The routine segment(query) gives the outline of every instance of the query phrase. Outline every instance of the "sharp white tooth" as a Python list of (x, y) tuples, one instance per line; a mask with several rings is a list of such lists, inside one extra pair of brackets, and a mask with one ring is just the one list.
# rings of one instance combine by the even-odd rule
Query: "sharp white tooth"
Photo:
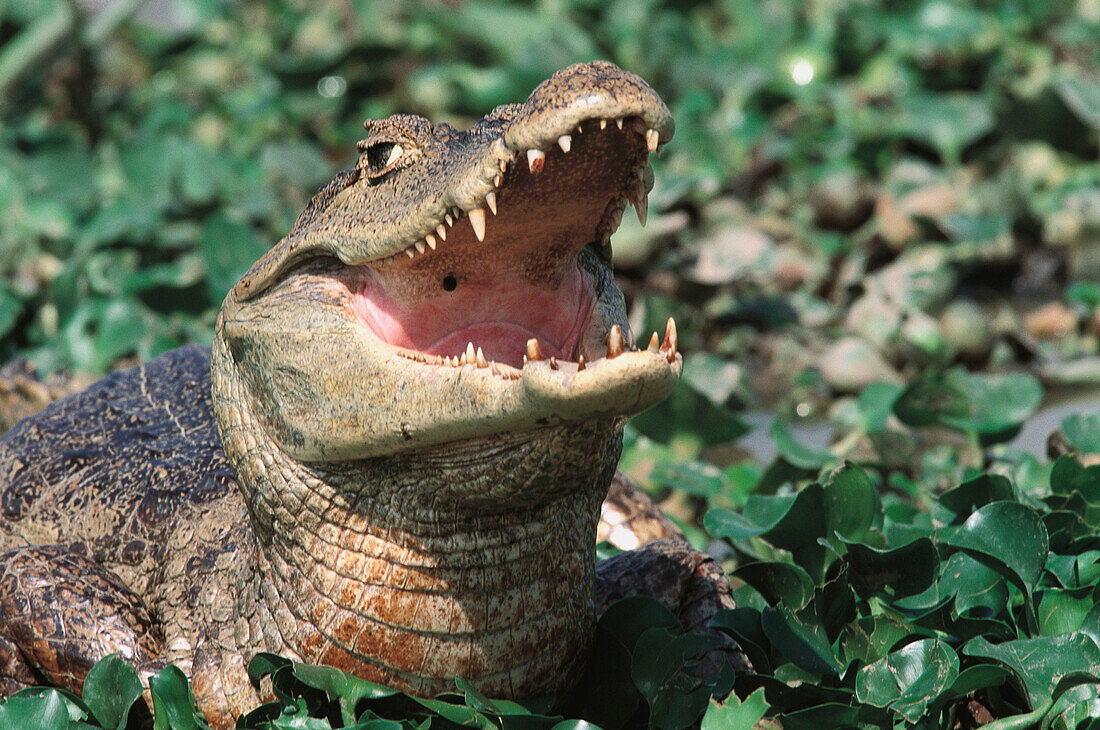
[(436, 238), (432, 234), (428, 234), (425, 239), (428, 245), (432, 250), (436, 250), (437, 243)]
[(607, 120), (605, 119), (600, 119), (599, 122), (599, 126), (601, 130), (607, 129), (606, 128), (607, 124)]
[(500, 159), (499, 162), (499, 166), (502, 173), (506, 172), (507, 166), (507, 160), (505, 159)]
[(648, 150), (651, 152), (656, 152), (659, 141), (659, 132), (654, 129), (647, 129), (645, 136)]
[(576, 128), (578, 134), (579, 133), (583, 133), (583, 128), (582, 124), (578, 124)]
[(489, 364), (484, 355), (482, 349), (478, 347), (476, 352), (475, 363), (478, 368), (487, 368)]
[(537, 338), (530, 338), (526, 344), (526, 349), (525, 360), (530, 361), (540, 361), (544, 359), (539, 346)]
[(445, 220), (447, 225), (449, 226), (453, 226), (454, 222), (454, 220), (451, 214), (446, 212), (445, 216)]
[(568, 153), (571, 148), (571, 135), (563, 135), (558, 138), (558, 143), (563, 152)]
[(471, 363), (475, 363), (476, 354), (472, 342), (468, 342), (466, 350), (464, 354), (466, 362)]
[(528, 149), (527, 154), (529, 169), (532, 174), (538, 174), (543, 168), (545, 158), (545, 154), (541, 150), (533, 149)]
[(622, 118), (617, 118), (616, 120), (616, 124), (619, 130), (623, 130), (624, 119)]
[(659, 350), (660, 344), (659, 336), (657, 332), (653, 332), (647, 348), (649, 351), (656, 352)]
[(497, 207), (496, 196), (495, 192), (492, 191), (486, 194), (485, 199), (487, 205), (493, 214), (493, 215), (497, 215)]
[(661, 345), (660, 349), (663, 350), (667, 349), (670, 356), (676, 353), (678, 345), (678, 336), (675, 322), (673, 318), (669, 317), (666, 324), (666, 330), (664, 340)]
[(418, 253), (424, 253), (426, 247), (424, 242), (420, 241), (416, 241), (414, 245)]
[(442, 223), (437, 226), (436, 231), (439, 236), (440, 240), (446, 240), (446, 227)]
[(586, 369), (586, 364), (584, 356), (580, 355), (578, 358), (578, 372), (582, 371)]
[(611, 329), (607, 337), (607, 351), (606, 356), (608, 359), (616, 357), (623, 354), (623, 338), (621, 328), (617, 323)]
[(502, 184), (503, 180), (501, 175), (496, 175), (493, 180), (494, 187), (499, 188)]
[(639, 223), (644, 227), (646, 224), (648, 212), (648, 197), (644, 193), (637, 197), (633, 202)]
[(410, 258), (414, 258), (415, 254), (412, 247), (411, 247), (404, 249), (404, 253)]
[(467, 213), (473, 230), (478, 240), (483, 242), (485, 234), (485, 211), (481, 208), (474, 208)]
[(551, 356), (549, 359), (549, 365), (551, 370), (558, 370), (559, 368), (558, 363), (555, 357)]
[(404, 151), (401, 145), (393, 145), (384, 166), (387, 167), (397, 161), (402, 155)]

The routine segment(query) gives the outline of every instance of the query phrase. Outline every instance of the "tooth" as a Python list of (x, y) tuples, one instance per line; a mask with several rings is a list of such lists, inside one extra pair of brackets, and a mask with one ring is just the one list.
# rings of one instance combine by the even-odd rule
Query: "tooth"
[(551, 356), (549, 360), (549, 365), (551, 370), (558, 370), (558, 364), (555, 357)]
[(496, 196), (495, 192), (490, 192), (486, 194), (485, 199), (487, 205), (493, 214), (493, 215), (497, 215), (497, 207)]
[(409, 247), (404, 250), (405, 254), (410, 258), (414, 258), (415, 255), (412, 247)]
[(437, 226), (436, 231), (439, 236), (440, 240), (446, 240), (446, 227), (441, 223)]
[(392, 264), (394, 261), (395, 257), (396, 256), (392, 255), (386, 258), (386, 264)]
[(425, 239), (428, 245), (432, 250), (436, 250), (437, 243), (436, 238), (432, 234), (428, 234)]
[(496, 362), (492, 361), (490, 364), (490, 369), (493, 375), (500, 376), (501, 372)]
[(648, 129), (645, 133), (647, 147), (650, 152), (656, 152), (659, 141), (659, 132), (654, 129)]
[(474, 232), (479, 241), (483, 241), (485, 234), (485, 211), (481, 208), (473, 208), (468, 213), (469, 219)]
[(472, 342), (468, 342), (466, 350), (464, 354), (465, 356), (465, 361), (469, 363), (474, 363), (476, 359), (476, 354)]
[(499, 162), (499, 166), (502, 173), (506, 172), (507, 166), (507, 160), (505, 159), (501, 159), (497, 162)]
[(501, 175), (495, 175), (493, 181), (493, 185), (497, 188), (501, 187), (503, 180)]
[(643, 193), (633, 201), (634, 206), (639, 223), (644, 227), (646, 224), (648, 213), (648, 199), (647, 195)]
[(482, 351), (482, 348), (478, 347), (476, 353), (475, 362), (477, 367), (482, 369), (488, 367), (488, 363)]
[(619, 130), (623, 130), (624, 119), (622, 118), (617, 118), (616, 120), (616, 124)]
[(445, 214), (445, 220), (447, 225), (449, 226), (453, 226), (454, 222), (452, 215), (449, 212)]
[(647, 349), (652, 352), (656, 352), (659, 350), (660, 344), (659, 336), (657, 332), (653, 332)]
[(527, 341), (526, 348), (526, 357), (528, 361), (540, 361), (544, 359), (539, 346), (537, 338), (532, 338)]
[(663, 350), (668, 349), (673, 354), (677, 351), (678, 340), (676, 326), (673, 318), (669, 316), (666, 327), (665, 337), (660, 349)]
[(600, 129), (603, 130), (606, 128), (607, 124), (607, 120), (605, 119), (600, 119), (599, 122)]
[(585, 370), (586, 366), (585, 359), (583, 355), (578, 356), (578, 372)]
[(416, 241), (414, 245), (418, 253), (424, 253), (426, 247), (424, 242), (420, 241)]
[(583, 128), (582, 124), (578, 124), (576, 128), (578, 134), (579, 133), (583, 133)]
[(541, 150), (533, 149), (528, 149), (527, 154), (530, 172), (533, 174), (538, 174), (543, 168), (545, 158), (545, 154)]
[(621, 328), (617, 323), (611, 329), (607, 337), (607, 353), (606, 355), (608, 359), (616, 357), (623, 353), (623, 340)]
[(571, 148), (571, 135), (563, 135), (558, 138), (558, 143), (561, 148), (563, 152), (568, 153)]

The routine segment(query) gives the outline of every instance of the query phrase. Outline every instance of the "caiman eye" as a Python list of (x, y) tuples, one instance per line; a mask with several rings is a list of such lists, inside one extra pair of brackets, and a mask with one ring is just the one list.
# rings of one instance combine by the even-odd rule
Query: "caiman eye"
[(401, 158), (405, 151), (401, 144), (393, 142), (379, 142), (369, 146), (366, 150), (367, 163), (371, 173), (377, 175), (389, 171)]

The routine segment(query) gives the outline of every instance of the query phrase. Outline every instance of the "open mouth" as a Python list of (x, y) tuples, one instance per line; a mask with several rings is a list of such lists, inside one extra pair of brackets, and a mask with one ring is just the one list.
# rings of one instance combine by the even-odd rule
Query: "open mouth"
[[(498, 169), (486, 183), (488, 190), (473, 206), (451, 206), (422, 237), (398, 251), (366, 263), (351, 309), (377, 338), (396, 347), (402, 357), (436, 367), (472, 365), (513, 380), (526, 362), (546, 360), (552, 368), (583, 370), (588, 363), (636, 348), (620, 327), (593, 316), (605, 286), (595, 258), (609, 255), (606, 245), (619, 224), (628, 201), (644, 224), (653, 174), (647, 158), (662, 142), (657, 130), (649, 129), (639, 116), (614, 119), (588, 119), (529, 148), (512, 149), (498, 144)], [(662, 351), (672, 363), (676, 353), (675, 325), (670, 321), (663, 341), (650, 340), (649, 349)]]

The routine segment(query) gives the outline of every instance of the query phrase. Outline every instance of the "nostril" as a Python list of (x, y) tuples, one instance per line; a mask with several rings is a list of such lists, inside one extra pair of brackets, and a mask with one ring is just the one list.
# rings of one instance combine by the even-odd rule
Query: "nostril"
[(443, 280), (443, 286), (444, 290), (449, 292), (455, 290), (457, 286), (457, 282), (456, 278), (452, 275), (447, 275)]

